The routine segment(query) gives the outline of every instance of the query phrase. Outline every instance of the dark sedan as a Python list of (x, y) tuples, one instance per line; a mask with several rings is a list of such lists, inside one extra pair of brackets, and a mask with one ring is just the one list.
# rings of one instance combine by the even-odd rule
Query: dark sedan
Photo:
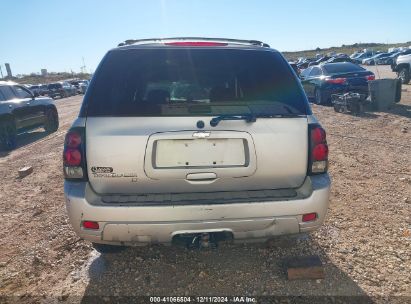
[(344, 62), (342, 63), (327, 63), (316, 66), (312, 66), (301, 72), (300, 77), (305, 91), (308, 98), (314, 100), (315, 103), (320, 104), (331, 104), (331, 95), (333, 94), (349, 92), (357, 92), (368, 96), (368, 81), (376, 79), (373, 73), (353, 63)]
[(58, 114), (56, 107), (51, 98), (43, 97), (35, 97), (32, 92), (21, 85), (11, 82), (0, 81), (0, 150), (12, 150), (16, 147), (17, 134), (40, 127), (44, 127), (45, 131), (49, 133), (57, 131), (59, 125)]

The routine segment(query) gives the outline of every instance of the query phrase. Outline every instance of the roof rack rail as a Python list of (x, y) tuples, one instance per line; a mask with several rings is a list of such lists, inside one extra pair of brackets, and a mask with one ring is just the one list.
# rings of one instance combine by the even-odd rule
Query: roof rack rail
[(123, 42), (118, 44), (118, 47), (136, 44), (144, 44), (157, 43), (161, 43), (165, 41), (176, 40), (184, 41), (185, 40), (208, 41), (215, 41), (231, 43), (246, 44), (256, 46), (266, 47), (269, 48), (270, 46), (266, 43), (256, 40), (245, 40), (235, 39), (215, 38), (193, 37), (176, 37), (172, 38), (159, 38), (137, 39), (130, 39), (126, 40)]

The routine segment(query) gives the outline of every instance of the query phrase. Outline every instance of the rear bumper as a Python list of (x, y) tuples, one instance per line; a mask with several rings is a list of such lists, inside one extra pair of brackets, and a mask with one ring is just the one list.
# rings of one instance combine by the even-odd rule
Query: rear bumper
[[(317, 229), (323, 222), (329, 205), (330, 181), (328, 174), (310, 177), (311, 194), (303, 199), (291, 199), (266, 202), (249, 202), (245, 203), (196, 205), (136, 206), (117, 206), (100, 204), (100, 205), (93, 204), (99, 198), (87, 182), (65, 182), (65, 191), (66, 205), (71, 224), (78, 236), (92, 242), (119, 245), (143, 245), (153, 243), (171, 243), (173, 236), (189, 233), (214, 232), (228, 232), (233, 234), (234, 241), (257, 240), (263, 241), (275, 236), (307, 232)], [(99, 222), (99, 230), (84, 229), (81, 225), (84, 220)], [(317, 212), (317, 220), (310, 222), (302, 223), (302, 214)]]

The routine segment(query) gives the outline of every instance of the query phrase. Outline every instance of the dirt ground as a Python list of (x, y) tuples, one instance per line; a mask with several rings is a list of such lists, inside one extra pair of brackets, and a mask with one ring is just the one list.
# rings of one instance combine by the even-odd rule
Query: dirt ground
[[(78, 96), (56, 101), (62, 125), (56, 133), (46, 136), (41, 129), (19, 136), (19, 147), (10, 153), (0, 153), (0, 290), (1, 302), (91, 301), (94, 295), (105, 296), (128, 295), (244, 295), (345, 296), (347, 302), (367, 303), (375, 300), (382, 303), (411, 303), (411, 85), (403, 85), (402, 102), (385, 112), (373, 112), (359, 117), (334, 112), (333, 108), (313, 105), (313, 110), (327, 131), (330, 153), (330, 171), (333, 181), (330, 207), (325, 224), (315, 233), (295, 239), (280, 239), (268, 245), (225, 245), (214, 251), (190, 251), (183, 248), (156, 246), (145, 248), (130, 248), (118, 254), (99, 255), (88, 243), (78, 239), (68, 223), (63, 195), (63, 182), (61, 157), (64, 135), (78, 112), (82, 97)], [(318, 253), (324, 265), (326, 276), (324, 280), (287, 281), (283, 266), (286, 257)], [(27, 165), (33, 166), (35, 172), (20, 180), (16, 171)], [(388, 67), (379, 67), (380, 77), (394, 77)]]

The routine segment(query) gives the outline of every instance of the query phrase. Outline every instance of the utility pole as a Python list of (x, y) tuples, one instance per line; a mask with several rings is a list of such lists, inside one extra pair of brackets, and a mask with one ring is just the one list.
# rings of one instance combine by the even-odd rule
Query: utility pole
[(82, 58), (82, 63), (84, 64), (80, 67), (81, 73), (84, 73), (82, 74), (86, 73), (86, 70), (87, 72), (85, 61), (83, 56)]

